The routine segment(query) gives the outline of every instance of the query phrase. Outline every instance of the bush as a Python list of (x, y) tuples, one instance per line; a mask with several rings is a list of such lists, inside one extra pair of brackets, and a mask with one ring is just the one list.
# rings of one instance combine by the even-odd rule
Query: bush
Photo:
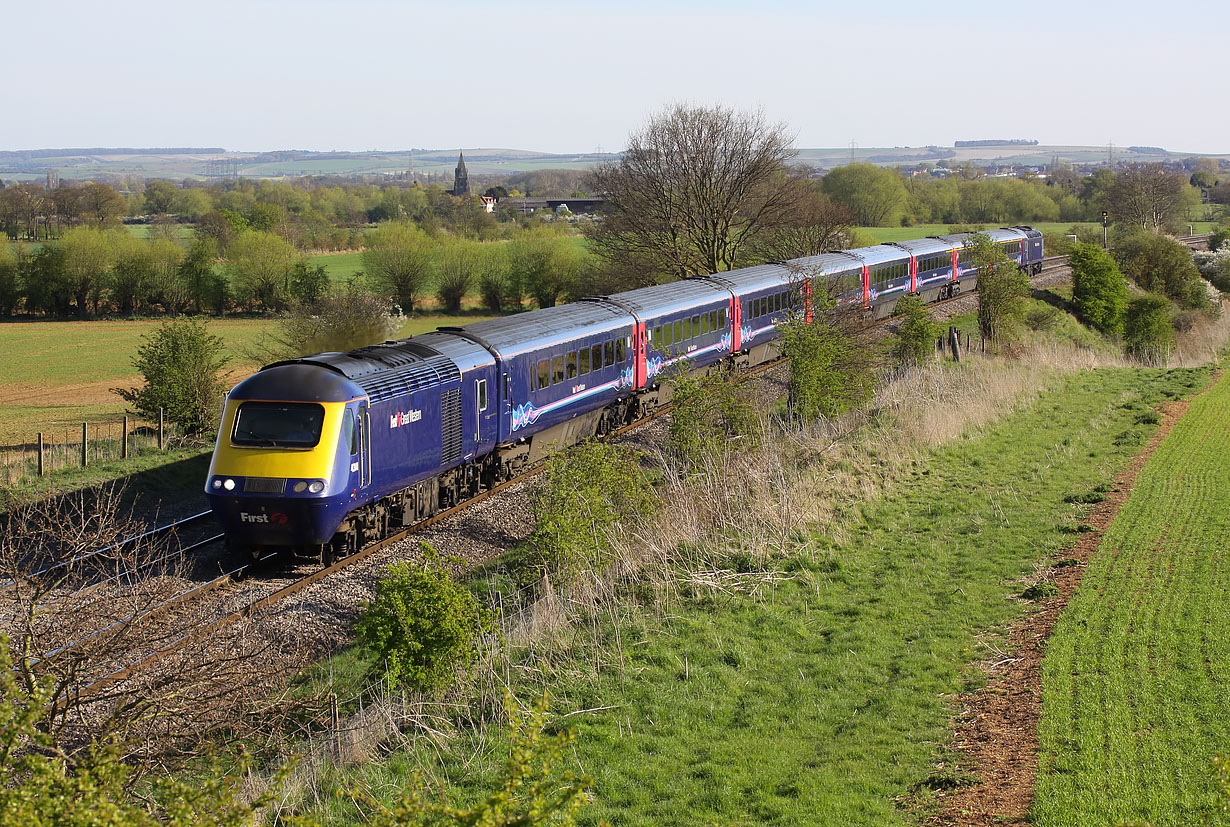
[(134, 408), (137, 413), (148, 420), (157, 420), (161, 408), (168, 420), (177, 424), (188, 434), (200, 434), (215, 428), (225, 384), (219, 374), (227, 361), (224, 341), (208, 332), (205, 322), (196, 320), (178, 320), (164, 323), (155, 331), (142, 337), (143, 342), (133, 363), (146, 380), (142, 388), (112, 389)]
[(1167, 296), (1183, 306), (1190, 308), (1206, 308), (1209, 303), (1191, 252), (1185, 245), (1164, 236), (1138, 232), (1117, 240), (1114, 255), (1124, 273), (1145, 290)]
[(680, 370), (670, 381), (673, 385), (673, 410), (668, 430), (667, 447), (672, 454), (686, 461), (696, 462), (706, 454), (716, 452), (719, 447), (738, 437), (744, 446), (754, 446), (756, 412), (745, 385), (739, 382), (733, 374), (723, 372), (704, 375), (689, 375)]
[(1123, 276), (1111, 255), (1100, 247), (1089, 244), (1079, 244), (1070, 252), (1069, 259), (1072, 270), (1073, 300), (1077, 316), (1089, 326), (1107, 335), (1116, 335), (1122, 332), (1124, 315), (1127, 303), (1127, 290)]
[(996, 344), (1006, 344), (1010, 342), (1019, 323), (1024, 317), (1029, 290), (1028, 276), (1008, 259), (1001, 246), (996, 244), (984, 233), (979, 232), (967, 237), (966, 246), (971, 249), (970, 260), (978, 270), (978, 325), (983, 337)]
[(607, 554), (609, 533), (619, 522), (648, 514), (657, 500), (640, 465), (638, 454), (625, 448), (602, 442), (586, 442), (548, 460), (534, 508), (536, 527), (527, 542), (519, 574), (522, 583), (530, 583), (548, 574), (561, 582), (572, 580), (587, 568), (598, 568), (609, 561)]
[(389, 566), (386, 577), (376, 583), (376, 598), (366, 605), (356, 628), (359, 641), (378, 656), (371, 672), (379, 673), (389, 688), (403, 687), (418, 691), (438, 689), (450, 681), (458, 667), (471, 663), (477, 655), (478, 635), (489, 626), (490, 621), (471, 594), (454, 582), (432, 548), (422, 542), (423, 559), (417, 563), (402, 561)]
[(313, 265), (305, 259), (298, 259), (292, 267), (290, 279), (290, 288), (293, 299), (300, 304), (312, 304), (322, 298), (328, 291), (330, 282), (326, 269), (320, 265)]
[(1218, 227), (1213, 230), (1210, 236), (1209, 243), (1209, 250), (1215, 252), (1222, 248), (1230, 239), (1230, 227)]
[(1125, 347), (1128, 354), (1149, 364), (1164, 364), (1168, 358), (1174, 343), (1174, 332), (1170, 317), (1170, 305), (1163, 297), (1151, 295), (1133, 299), (1128, 305), (1125, 324)]
[(930, 317), (922, 300), (916, 296), (905, 296), (897, 302), (895, 310), (900, 319), (896, 337), (893, 347), (893, 356), (904, 366), (915, 366), (934, 358), (936, 341), (940, 333), (939, 327)]
[(832, 418), (869, 398), (872, 390), (872, 381), (867, 354), (845, 328), (845, 319), (836, 314), (830, 303), (817, 302), (818, 307), (812, 323), (807, 323), (800, 314), (792, 314), (778, 323), (782, 352), (789, 360), (790, 373), (788, 403), (791, 416), (800, 420), (815, 420), (823, 417)]

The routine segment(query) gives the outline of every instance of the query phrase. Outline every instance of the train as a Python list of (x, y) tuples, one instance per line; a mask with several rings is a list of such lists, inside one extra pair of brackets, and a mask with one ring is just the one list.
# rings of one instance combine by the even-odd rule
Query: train
[[(458, 326), (349, 351), (312, 355), (267, 365), (228, 392), (204, 491), (231, 547), (257, 560), (280, 554), (318, 557), (325, 566), (398, 527), (410, 526), (516, 476), (552, 452), (613, 431), (669, 404), (673, 370), (747, 369), (779, 357), (776, 325), (794, 307), (811, 316), (811, 296), (824, 294), (878, 318), (888, 317), (901, 297), (914, 294), (931, 303), (976, 289), (977, 275), (962, 233), (853, 249), (696, 277)], [(1042, 267), (1043, 235), (1029, 226), (989, 230), (990, 237), (1018, 267), (1036, 274)]]

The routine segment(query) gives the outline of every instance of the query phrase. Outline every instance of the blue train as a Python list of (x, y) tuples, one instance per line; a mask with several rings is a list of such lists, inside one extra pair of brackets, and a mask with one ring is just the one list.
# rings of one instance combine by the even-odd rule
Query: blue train
[[(889, 315), (900, 297), (911, 293), (934, 302), (975, 288), (977, 275), (966, 254), (965, 233), (868, 247), (726, 272), (484, 321), (342, 353), (325, 353), (270, 365), (239, 384), (228, 394), (205, 491), (231, 545), (257, 557), (276, 550), (316, 555), (326, 564), (396, 527), (410, 525), (514, 476), (559, 448), (614, 430), (670, 402), (670, 383), (662, 380), (681, 361), (690, 369), (747, 368), (776, 358), (776, 322), (800, 300), (810, 315), (810, 296), (821, 292), (880, 317)], [(1038, 273), (1044, 255), (1041, 233), (1027, 226), (993, 230), (989, 234), (1021, 268)]]

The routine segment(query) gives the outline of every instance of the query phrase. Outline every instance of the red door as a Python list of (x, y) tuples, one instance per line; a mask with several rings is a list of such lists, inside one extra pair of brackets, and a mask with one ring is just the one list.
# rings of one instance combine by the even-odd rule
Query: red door
[(861, 274), (863, 298), (865, 307), (869, 307), (871, 298), (870, 295), (869, 270), (868, 265), (863, 265)]
[(732, 354), (738, 352), (741, 347), (741, 303), (738, 297), (733, 297), (731, 305), (730, 316), (732, 328)]
[(635, 385), (638, 389), (646, 386), (647, 376), (647, 353), (646, 330), (644, 322), (638, 321), (635, 327), (633, 336), (634, 342)]
[(918, 291), (917, 276), (917, 260), (913, 253), (911, 253), (909, 262), (910, 282), (910, 293), (915, 295)]
[(958, 281), (959, 251), (955, 250), (952, 253), (952, 281)]

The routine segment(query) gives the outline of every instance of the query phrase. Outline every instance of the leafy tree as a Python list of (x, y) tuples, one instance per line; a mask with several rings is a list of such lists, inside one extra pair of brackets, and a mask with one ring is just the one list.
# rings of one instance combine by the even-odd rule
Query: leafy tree
[(120, 217), (126, 213), (128, 208), (124, 199), (116, 190), (105, 184), (97, 182), (87, 182), (80, 187), (80, 203), (83, 216), (92, 227), (118, 226)]
[(290, 300), (290, 280), (297, 257), (296, 252), (291, 244), (277, 235), (261, 231), (248, 230), (239, 234), (226, 253), (226, 269), (239, 300), (260, 305), (267, 309), (278, 310), (285, 308)]
[(1230, 239), (1230, 227), (1217, 227), (1211, 232), (1209, 240), (1209, 249), (1213, 251), (1217, 251), (1227, 244)]
[(211, 237), (201, 237), (191, 243), (183, 260), (178, 269), (178, 275), (197, 314), (208, 308), (219, 314), (224, 312), (229, 292), (226, 280), (214, 272), (214, 266), (218, 256), (217, 243)]
[(472, 662), (477, 655), (478, 637), (491, 622), (470, 593), (453, 581), (433, 549), (423, 542), (420, 546), (424, 559), (414, 564), (404, 561), (393, 564), (376, 584), (376, 596), (366, 607), (356, 627), (359, 640), (377, 656), (372, 669), (378, 671), (390, 689), (402, 687), (417, 691), (440, 689), (451, 680), (458, 668)]
[(463, 241), (455, 241), (441, 246), (437, 252), (437, 268), (436, 294), (444, 311), (453, 314), (460, 313), (462, 300), (467, 296), (478, 278), (481, 267), (482, 252), (477, 245)]
[(147, 297), (151, 289), (153, 276), (153, 262), (151, 246), (133, 236), (125, 230), (116, 230), (108, 239), (112, 259), (111, 296), (121, 315), (131, 316), (137, 308), (138, 303)]
[(970, 261), (977, 268), (978, 322), (981, 335), (992, 343), (1005, 344), (1009, 342), (1018, 324), (1023, 318), (1029, 293), (1029, 283), (1027, 275), (1008, 259), (1001, 246), (995, 244), (986, 233), (974, 233), (966, 238), (965, 246), (970, 250)]
[(778, 324), (782, 353), (789, 359), (788, 403), (791, 416), (802, 421), (813, 421), (822, 418), (833, 418), (870, 397), (873, 385), (867, 353), (851, 334), (848, 328), (852, 320), (839, 311), (831, 297), (815, 296), (813, 302), (816, 309), (811, 324), (797, 311), (788, 315)]
[(290, 282), (290, 291), (294, 300), (301, 304), (312, 304), (325, 295), (329, 288), (329, 278), (326, 268), (321, 265), (313, 265), (308, 260), (301, 258), (294, 262), (291, 273)]
[(111, 251), (106, 234), (101, 230), (89, 226), (67, 231), (58, 244), (63, 253), (61, 264), (64, 287), (75, 303), (78, 316), (83, 319), (97, 312), (103, 291), (110, 276), (111, 262)]
[(668, 425), (667, 449), (678, 458), (694, 464), (706, 456), (716, 454), (722, 446), (738, 437), (743, 448), (756, 445), (756, 411), (746, 384), (738, 382), (735, 375), (725, 372), (689, 375), (685, 363), (678, 373), (669, 379), (672, 386), (672, 415)]
[(768, 124), (760, 113), (739, 113), (723, 107), (704, 108), (678, 104), (653, 117), (642, 130), (630, 136), (627, 148), (619, 160), (597, 165), (585, 179), (588, 189), (604, 195), (607, 201), (604, 221), (593, 226), (589, 240), (594, 250), (627, 275), (629, 282), (651, 283), (660, 272), (678, 278), (729, 270), (736, 266), (745, 246), (766, 230), (778, 225), (801, 191), (789, 177), (779, 174), (795, 152), (784, 124)]
[(1128, 296), (1124, 278), (1112, 256), (1098, 245), (1088, 244), (1079, 244), (1068, 254), (1072, 272), (1073, 298), (1077, 316), (1088, 325), (1107, 335), (1117, 335), (1122, 331)]
[(510, 283), (519, 285), (534, 298), (540, 307), (550, 307), (555, 305), (559, 296), (568, 289), (567, 277), (572, 274), (568, 269), (558, 266), (560, 262), (555, 243), (547, 238), (520, 238), (509, 243), (507, 253)]
[(1123, 272), (1145, 290), (1166, 295), (1184, 307), (1201, 308), (1208, 304), (1204, 285), (1200, 278), (1190, 250), (1182, 243), (1161, 235), (1140, 231), (1116, 240), (1113, 253)]
[(132, 363), (144, 375), (144, 387), (114, 390), (145, 419), (156, 419), (161, 408), (169, 420), (181, 426), (186, 433), (193, 435), (204, 433), (216, 425), (216, 420), (225, 386), (219, 374), (227, 361), (224, 341), (209, 333), (203, 321), (182, 319), (163, 323), (158, 329), (145, 336)]
[(1124, 340), (1128, 354), (1149, 364), (1165, 365), (1174, 344), (1173, 327), (1170, 317), (1170, 306), (1164, 297), (1154, 295), (1133, 298), (1129, 303), (1126, 314)]
[(154, 180), (146, 183), (144, 195), (144, 206), (147, 213), (156, 215), (170, 213), (172, 210), (172, 206), (178, 193), (178, 188), (170, 181)]
[(906, 189), (898, 172), (867, 163), (854, 163), (838, 167), (827, 174), (822, 181), (824, 192), (851, 210), (860, 226), (889, 226), (898, 215), (906, 196)]
[(17, 259), (7, 243), (0, 241), (0, 317), (12, 316), (21, 297), (21, 289), (18, 277), (19, 269)]
[(906, 296), (897, 301), (895, 312), (899, 318), (898, 330), (893, 347), (893, 354), (900, 364), (908, 367), (922, 364), (928, 360), (934, 358), (936, 341), (939, 335), (939, 326), (932, 320), (920, 298), (916, 296)]
[(174, 241), (162, 238), (154, 238), (149, 242), (148, 251), (150, 274), (148, 300), (162, 304), (164, 310), (171, 313), (179, 313), (187, 310), (190, 300), (188, 286), (181, 277), (181, 268), (186, 256), (184, 248)]
[(407, 312), (413, 312), (415, 305), (429, 289), (434, 277), (434, 246), (429, 236), (422, 230), (407, 222), (391, 222), (382, 225), (367, 235), (367, 249), (362, 255), (364, 270), (380, 289), (393, 298)]
[(214, 209), (213, 202), (205, 190), (198, 187), (187, 187), (176, 191), (171, 206), (171, 212), (178, 216), (195, 222)]

